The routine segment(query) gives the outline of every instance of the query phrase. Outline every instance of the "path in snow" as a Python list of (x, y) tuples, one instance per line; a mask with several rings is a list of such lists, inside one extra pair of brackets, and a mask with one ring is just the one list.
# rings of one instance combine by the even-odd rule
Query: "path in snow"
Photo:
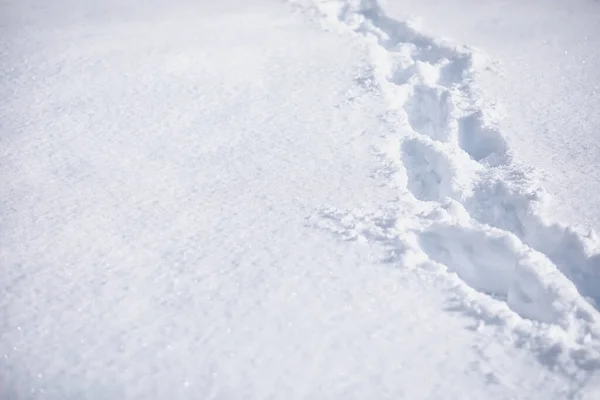
[[(545, 336), (542, 344), (536, 344), (541, 360), (565, 357), (580, 368), (591, 371), (600, 368), (600, 316), (593, 306), (600, 305), (600, 248), (595, 232), (585, 236), (569, 228), (540, 217), (548, 194), (515, 162), (497, 123), (495, 109), (477, 90), (477, 72), (490, 67), (484, 56), (468, 48), (456, 48), (426, 36), (405, 22), (392, 19), (386, 15), (376, 1), (315, 1), (303, 7), (322, 16), (327, 26), (353, 32), (372, 42), (373, 87), (388, 98), (390, 107), (385, 119), (395, 127), (396, 135), (388, 138), (388, 147), (379, 148), (390, 180), (398, 189), (398, 203), (393, 211), (388, 210), (385, 219), (337, 210), (326, 210), (322, 215), (327, 221), (316, 226), (332, 228), (347, 238), (365, 237), (369, 241), (380, 241), (387, 246), (394, 263), (419, 265), (455, 273), (469, 291), (478, 292), (478, 300), (466, 307), (475, 307), (482, 321), (513, 327), (529, 341), (538, 341), (538, 335)], [(525, 319), (537, 322), (533, 325), (514, 318), (499, 307), (499, 303)], [(494, 309), (482, 311), (482, 303)]]
[(419, 21), (420, 28), (435, 36), (448, 37), (458, 43), (467, 43), (483, 51), (495, 60), (497, 72), (483, 75), (479, 86), (500, 103), (506, 116), (501, 123), (512, 150), (520, 161), (541, 169), (544, 186), (552, 195), (552, 203), (548, 211), (555, 218), (590, 229), (600, 230), (600, 175), (598, 131), (600, 116), (596, 109), (600, 101), (600, 69), (596, 68), (600, 61), (600, 2), (593, 0), (562, 1), (558, 0), (458, 0), (451, 2), (444, 0), (388, 0), (385, 4), (387, 14)]

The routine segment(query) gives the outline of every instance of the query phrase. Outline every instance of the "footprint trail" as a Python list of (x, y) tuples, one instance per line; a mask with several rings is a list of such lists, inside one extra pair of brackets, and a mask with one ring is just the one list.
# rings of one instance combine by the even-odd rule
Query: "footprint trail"
[[(317, 1), (292, 1), (301, 10), (314, 17), (328, 28), (354, 35), (370, 44), (373, 80), (389, 104), (390, 131), (387, 138), (397, 144), (381, 151), (386, 168), (395, 168), (388, 175), (399, 192), (397, 204), (362, 213), (328, 209), (317, 216), (315, 224), (351, 241), (359, 237), (384, 245), (390, 255), (384, 260), (404, 267), (421, 267), (433, 271), (448, 282), (458, 279), (455, 295), (463, 312), (513, 335), (517, 345), (532, 348), (544, 364), (575, 374), (582, 370), (592, 373), (600, 367), (600, 244), (594, 232), (583, 234), (570, 227), (550, 220), (544, 212), (549, 196), (535, 180), (534, 175), (514, 161), (510, 149), (496, 117), (497, 110), (477, 88), (477, 76), (489, 63), (484, 55), (470, 48), (452, 46), (424, 34), (407, 22), (389, 18), (376, 0)], [(385, 224), (379, 223), (381, 214), (387, 215)]]

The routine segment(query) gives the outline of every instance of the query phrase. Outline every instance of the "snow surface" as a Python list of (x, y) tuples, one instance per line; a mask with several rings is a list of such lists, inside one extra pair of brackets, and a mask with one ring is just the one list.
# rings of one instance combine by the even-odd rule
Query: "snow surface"
[(544, 185), (553, 195), (552, 214), (563, 220), (596, 230), (600, 229), (600, 176), (597, 172), (600, 168), (600, 149), (598, 139), (600, 123), (600, 68), (600, 2), (592, 0), (561, 1), (557, 0), (426, 0), (388, 0), (386, 9), (392, 16), (411, 19), (429, 33), (453, 38), (455, 42), (468, 44), (482, 50), (497, 62), (495, 73), (488, 74), (480, 82), (488, 97), (501, 103), (506, 110), (502, 125), (513, 150), (521, 161), (541, 169)]
[(218, 2), (114, 0), (100, 3), (69, 0), (39, 4), (29, 0), (0, 3), (2, 58), (1, 154), (0, 307), (0, 393), (6, 399), (232, 399), (236, 398), (597, 399), (600, 394), (600, 243), (594, 231), (584, 232), (549, 217), (551, 196), (523, 162), (486, 82), (498, 69), (494, 59), (475, 49), (451, 44), (384, 10), (376, 0), (222, 1)]

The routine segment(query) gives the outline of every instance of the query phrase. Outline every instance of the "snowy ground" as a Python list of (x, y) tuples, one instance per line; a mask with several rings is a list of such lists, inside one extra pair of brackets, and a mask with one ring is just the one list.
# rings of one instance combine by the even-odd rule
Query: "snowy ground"
[(488, 96), (501, 102), (506, 114), (502, 124), (513, 149), (521, 161), (538, 168), (544, 175), (544, 185), (553, 195), (552, 212), (561, 219), (589, 228), (600, 229), (600, 163), (600, 147), (597, 139), (600, 125), (600, 115), (597, 111), (600, 100), (600, 2), (592, 0), (561, 1), (557, 0), (457, 0), (452, 2), (443, 0), (389, 0), (385, 3), (390, 14), (400, 18), (409, 18), (418, 22), (423, 29), (432, 34), (451, 38), (459, 43), (477, 47), (497, 61), (497, 73), (488, 74), (482, 83)]
[(519, 399), (597, 399), (600, 395), (600, 245), (595, 233), (553, 221), (552, 192), (544, 189), (519, 143), (537, 144), (535, 133), (519, 142), (510, 127), (526, 118), (501, 119), (502, 114), (515, 115), (497, 105), (500, 79), (518, 82), (509, 69), (502, 76), (497, 54), (451, 44), (404, 20), (398, 1), (384, 10), (375, 1), (333, 0), (197, 2), (182, 0), (84, 2), (72, 0), (39, 5), (32, 0), (0, 2), (2, 61), (1, 151), (0, 310), (0, 394), (6, 399), (236, 399), (294, 398)]

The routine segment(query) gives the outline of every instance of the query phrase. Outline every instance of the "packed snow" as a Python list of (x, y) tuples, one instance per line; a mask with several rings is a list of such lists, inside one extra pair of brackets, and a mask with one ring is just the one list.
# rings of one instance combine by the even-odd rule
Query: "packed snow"
[[(438, 1), (314, 0), (141, 1), (133, 0), (36, 2), (8, 0), (0, 3), (2, 66), (0, 121), (1, 220), (0, 241), (0, 398), (5, 399), (393, 399), (600, 399), (600, 242), (587, 211), (577, 214), (580, 198), (561, 209), (553, 198), (569, 203), (568, 190), (556, 190), (567, 178), (546, 159), (576, 158), (571, 168), (593, 161), (593, 149), (578, 158), (548, 146), (548, 137), (536, 131), (553, 122), (527, 122), (527, 115), (498, 100), (527, 102), (525, 88), (508, 97), (500, 82), (519, 82), (506, 63), (510, 58), (474, 21), (485, 21), (503, 0), (482, 2), (465, 14), (471, 29), (460, 24), (461, 13)], [(529, 10), (503, 15), (502, 23), (524, 21), (538, 9), (530, 1)], [(453, 23), (433, 23), (446, 15)], [(528, 154), (526, 143), (541, 146)], [(600, 126), (588, 119), (590, 132)], [(535, 112), (543, 93), (528, 111)], [(589, 87), (600, 83), (589, 75)]]

